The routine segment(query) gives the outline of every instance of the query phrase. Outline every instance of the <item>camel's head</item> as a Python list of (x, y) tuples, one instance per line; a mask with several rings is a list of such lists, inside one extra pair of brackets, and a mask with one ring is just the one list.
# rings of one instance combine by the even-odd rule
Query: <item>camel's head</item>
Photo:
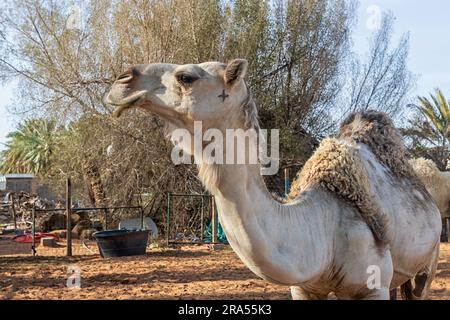
[(172, 128), (183, 128), (192, 132), (194, 121), (202, 121), (203, 130), (211, 128), (223, 129), (241, 127), (245, 125), (248, 115), (248, 110), (242, 110), (250, 98), (244, 79), (248, 64), (246, 60), (236, 59), (227, 64), (216, 62), (209, 62), (198, 64), (177, 65), (159, 63), (133, 66), (120, 75), (105, 98), (105, 102), (116, 107), (115, 115), (119, 116), (123, 110), (133, 107), (140, 107), (166, 120)]

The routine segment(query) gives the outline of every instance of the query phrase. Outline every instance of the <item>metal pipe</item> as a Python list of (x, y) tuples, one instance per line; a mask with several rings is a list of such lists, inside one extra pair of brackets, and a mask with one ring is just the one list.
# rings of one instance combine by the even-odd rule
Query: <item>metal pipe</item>
[(108, 230), (108, 209), (104, 208), (103, 211), (104, 209), (104, 229), (107, 230)]
[(187, 194), (181, 193), (171, 193), (172, 198), (173, 197), (180, 196), (188, 196), (197, 197), (195, 196), (200, 197), (213, 197), (213, 195), (207, 194), (191, 194), (185, 193)]
[(33, 204), (32, 213), (32, 249), (31, 247), (32, 251), (33, 257), (36, 256), (36, 248), (35, 237), (36, 229), (35, 231), (36, 225), (36, 218), (35, 214), (36, 212), (35, 207)]
[(97, 210), (114, 209), (112, 210), (119, 209), (138, 209), (142, 206), (119, 206), (115, 207), (91, 207), (77, 208), (73, 208), (72, 211), (90, 211)]
[(141, 230), (144, 230), (144, 212), (142, 206), (140, 206), (140, 222)]
[(66, 236), (67, 240), (66, 255), (68, 256), (72, 256), (72, 236), (71, 215), (72, 198), (71, 191), (71, 182), (70, 178), (67, 178), (66, 185), (66, 232), (67, 232)]
[(13, 217), (14, 229), (17, 230), (17, 222), (15, 206), (13, 194), (12, 193), (8, 193), (10, 194), (8, 195), (10, 199), (10, 205), (12, 212)]
[(172, 245), (202, 245), (204, 244), (200, 242), (186, 241), (169, 241), (169, 244)]
[[(139, 206), (120, 206), (118, 207), (95, 207), (75, 208), (71, 208), (72, 213), (73, 212), (82, 211), (93, 211), (97, 210), (114, 209), (138, 209), (141, 207)], [(62, 208), (44, 209), (36, 208), (36, 211), (39, 212), (44, 212), (61, 211), (65, 211), (66, 209), (67, 208)]]
[(36, 212), (51, 212), (62, 211), (66, 211), (66, 208), (52, 209), (44, 209), (36, 208)]
[(169, 245), (169, 241), (170, 225), (170, 219), (171, 201), (171, 194), (169, 191), (167, 194), (167, 204), (166, 221), (166, 244)]
[(289, 175), (289, 168), (285, 168), (284, 171), (284, 186), (285, 190), (284, 191), (286, 197), (289, 193), (290, 186)]
[(217, 236), (218, 226), (218, 218), (217, 213), (215, 209), (215, 199), (213, 196), (211, 199), (212, 221), (211, 219), (212, 225), (212, 243), (214, 244), (218, 242)]
[(204, 198), (202, 195), (201, 200), (201, 236), (200, 238), (202, 243), (204, 240)]

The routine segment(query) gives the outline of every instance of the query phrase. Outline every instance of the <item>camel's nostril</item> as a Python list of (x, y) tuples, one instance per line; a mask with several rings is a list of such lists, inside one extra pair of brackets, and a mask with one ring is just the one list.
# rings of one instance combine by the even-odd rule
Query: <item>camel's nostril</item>
[(136, 68), (131, 68), (119, 75), (119, 76), (116, 80), (116, 82), (123, 83), (127, 83), (131, 81), (136, 74), (137, 76), (137, 70), (134, 69)]
[(127, 72), (125, 73), (124, 73), (120, 75), (119, 76), (117, 79), (118, 80), (122, 80), (123, 78), (130, 77), (131, 75), (131, 74)]

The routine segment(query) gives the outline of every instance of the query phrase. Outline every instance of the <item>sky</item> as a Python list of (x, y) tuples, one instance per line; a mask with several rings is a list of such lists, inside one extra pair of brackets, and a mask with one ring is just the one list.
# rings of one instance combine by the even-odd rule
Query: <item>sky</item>
[[(408, 64), (410, 70), (418, 76), (416, 87), (412, 96), (427, 95), (437, 87), (441, 88), (448, 97), (450, 97), (450, 21), (448, 15), (450, 11), (450, 0), (440, 0), (360, 0), (360, 5), (358, 9), (358, 22), (353, 35), (354, 50), (361, 54), (367, 53), (368, 41), (375, 25), (377, 12), (392, 12), (396, 18), (394, 26), (394, 43), (406, 32), (410, 32), (410, 52)], [(20, 118), (7, 112), (7, 106), (12, 101), (16, 84), (11, 84), (0, 88), (0, 151), (5, 143), (7, 133), (14, 129)]]
[(410, 46), (408, 66), (411, 71), (419, 77), (413, 95), (427, 95), (437, 87), (441, 88), (447, 96), (450, 96), (450, 23), (449, 15), (450, 11), (450, 0), (382, 0), (378, 1), (370, 0), (360, 0), (360, 6), (358, 12), (358, 23), (353, 38), (356, 51), (360, 53), (367, 52), (368, 39), (372, 31), (368, 26), (373, 15), (372, 7), (376, 6), (383, 12), (391, 11), (395, 16), (393, 45), (397, 42), (402, 34), (409, 32), (410, 36)]

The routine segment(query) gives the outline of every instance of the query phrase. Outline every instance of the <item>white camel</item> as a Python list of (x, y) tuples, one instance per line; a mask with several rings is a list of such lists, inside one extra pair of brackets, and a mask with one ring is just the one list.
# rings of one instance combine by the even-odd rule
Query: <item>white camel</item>
[[(252, 164), (219, 164), (202, 162), (201, 156), (188, 145), (182, 145), (185, 151), (190, 152), (199, 163), (199, 176), (205, 185), (215, 196), (220, 220), (231, 246), (248, 268), (260, 277), (274, 283), (290, 286), (293, 299), (324, 299), (333, 291), (338, 299), (389, 299), (389, 290), (401, 286), (407, 299), (425, 298), (435, 272), (438, 255), (441, 221), (438, 209), (403, 157), (402, 146), (397, 140), (396, 132), (385, 116), (375, 113), (353, 115), (343, 126), (339, 138), (326, 140), (308, 162), (300, 175), (301, 180), (293, 188), (293, 199), (286, 203), (277, 202), (267, 190), (260, 174), (260, 166)], [(227, 64), (216, 62), (183, 65), (165, 64), (137, 65), (120, 75), (105, 98), (105, 102), (116, 107), (116, 115), (131, 107), (140, 107), (166, 120), (170, 129), (183, 128), (194, 134), (194, 121), (202, 121), (203, 131), (214, 127), (224, 133), (226, 129), (258, 129), (256, 106), (244, 81), (247, 68), (247, 60), (236, 59)]]
[(419, 178), (423, 183), (432, 197), (435, 201), (440, 211), (443, 218), (450, 217), (450, 172), (440, 171), (436, 165), (432, 160), (421, 158), (411, 159), (410, 162), (415, 172)]

